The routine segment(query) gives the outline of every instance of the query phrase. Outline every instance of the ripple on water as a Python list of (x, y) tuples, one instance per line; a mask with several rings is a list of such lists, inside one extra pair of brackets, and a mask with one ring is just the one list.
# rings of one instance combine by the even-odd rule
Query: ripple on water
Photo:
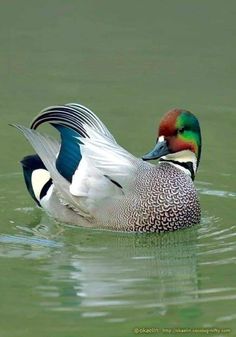
[(0, 174), (0, 179), (4, 179), (8, 178), (17, 177), (21, 176), (23, 174), (20, 172), (10, 172), (8, 173)]
[[(150, 310), (159, 315), (165, 315), (169, 306), (203, 303), (207, 305), (212, 302), (229, 303), (236, 299), (236, 289), (232, 282), (226, 283), (224, 288), (220, 282), (211, 282), (219, 271), (218, 267), (227, 267), (235, 263), (234, 257), (236, 249), (235, 237), (236, 226), (222, 227), (222, 219), (213, 216), (203, 215), (202, 226), (197, 226), (191, 229), (162, 235), (138, 235), (119, 233), (111, 233), (76, 229), (66, 230), (63, 234), (63, 243), (56, 239), (63, 226), (57, 230), (55, 222), (51, 227), (50, 221), (43, 221), (35, 226), (18, 226), (17, 230), (21, 231), (22, 235), (0, 235), (0, 242), (9, 249), (3, 251), (0, 247), (0, 255), (2, 251), (7, 256), (22, 256), (27, 259), (27, 246), (36, 247), (35, 252), (29, 252), (28, 257), (35, 258), (45, 256), (45, 263), (41, 266), (45, 279), (35, 290), (41, 301), (41, 305), (51, 311), (79, 311), (82, 318), (104, 318), (112, 323), (132, 319), (124, 315), (124, 311), (131, 307), (142, 318), (149, 315)], [(234, 320), (233, 312), (218, 316), (218, 321)], [(60, 248), (63, 254), (56, 254), (56, 258), (47, 253), (52, 249)], [(207, 195), (223, 197), (227, 194), (215, 192)], [(27, 213), (26, 209), (19, 209), (20, 212)], [(209, 184), (203, 187), (209, 190)]]
[(236, 314), (231, 314), (233, 315), (223, 316), (216, 319), (216, 322), (227, 322), (231, 321), (236, 320)]
[(63, 247), (63, 245), (61, 242), (57, 242), (53, 240), (32, 236), (10, 235), (4, 234), (0, 234), (0, 243), (3, 243), (0, 246), (0, 256), (5, 257), (17, 258), (22, 257), (32, 259), (36, 259), (43, 256), (47, 256), (48, 252), (48, 249), (57, 249)]
[(208, 195), (212, 196), (228, 198), (236, 198), (236, 193), (234, 192), (227, 191), (223, 190), (217, 190), (210, 188), (211, 185), (212, 184), (200, 181), (199, 181), (195, 184), (197, 185), (197, 190), (200, 194), (204, 195)]
[(25, 245), (32, 245), (48, 247), (53, 247), (51, 248), (57, 247), (61, 247), (64, 245), (63, 244), (52, 240), (44, 239), (36, 237), (31, 237), (16, 235), (9, 235), (1, 234), (0, 237), (0, 242), (3, 243), (9, 243)]
[[(209, 217), (204, 217), (203, 220), (204, 226), (201, 226), (198, 231), (198, 246), (199, 248), (198, 255), (204, 257), (204, 261), (200, 262), (203, 264), (208, 264), (210, 263), (215, 264), (230, 263), (236, 260), (232, 252), (236, 251), (236, 242), (235, 238), (236, 234), (236, 225), (232, 225), (226, 228), (222, 228), (222, 223), (219, 218)], [(207, 257), (212, 257), (213, 254), (215, 256), (209, 261), (207, 261)], [(219, 258), (218, 260), (217, 255)]]
[[(195, 292), (198, 297), (194, 300), (198, 303), (205, 303), (211, 307), (211, 303), (218, 303), (217, 308), (217, 312), (218, 316), (215, 320), (215, 322), (225, 322), (236, 319), (233, 311), (232, 310), (233, 304), (236, 298), (236, 293), (235, 280), (231, 271), (235, 269), (236, 259), (236, 242), (235, 238), (236, 234), (236, 225), (231, 225), (226, 227), (221, 218), (213, 216), (208, 216), (205, 214), (202, 220), (202, 226), (198, 227), (197, 246), (198, 265), (201, 272), (201, 276), (199, 279), (201, 286), (197, 288)], [(225, 193), (213, 193), (219, 197), (234, 197), (234, 195)]]

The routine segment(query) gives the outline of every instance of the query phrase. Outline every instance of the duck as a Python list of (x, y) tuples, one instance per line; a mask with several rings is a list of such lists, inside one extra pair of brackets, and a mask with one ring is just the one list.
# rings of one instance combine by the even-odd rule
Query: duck
[[(33, 148), (36, 154), (25, 156), (21, 161), (25, 183), (29, 193), (39, 207), (43, 208), (47, 213), (57, 221), (73, 225), (119, 231), (134, 232), (166, 232), (186, 228), (200, 223), (201, 211), (199, 200), (194, 183), (195, 176), (199, 166), (201, 154), (201, 133), (199, 121), (195, 115), (188, 110), (177, 108), (172, 109), (165, 113), (158, 126), (153, 149), (139, 158), (133, 155), (118, 144), (113, 136), (97, 115), (85, 106), (75, 103), (51, 106), (41, 111), (33, 120), (29, 128), (19, 124), (12, 125), (22, 132)], [(38, 131), (39, 126), (49, 123), (60, 134), (60, 140)]]

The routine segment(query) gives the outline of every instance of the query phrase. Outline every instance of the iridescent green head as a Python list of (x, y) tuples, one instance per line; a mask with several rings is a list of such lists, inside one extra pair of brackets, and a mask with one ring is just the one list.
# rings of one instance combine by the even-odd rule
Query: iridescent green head
[(192, 163), (194, 175), (196, 171), (200, 161), (201, 153), (201, 132), (199, 123), (197, 118), (190, 112), (183, 109), (172, 109), (165, 114), (161, 120), (158, 132), (158, 136), (156, 145), (154, 149), (149, 153), (142, 158), (145, 160), (147, 160), (160, 158), (174, 162), (183, 163)]

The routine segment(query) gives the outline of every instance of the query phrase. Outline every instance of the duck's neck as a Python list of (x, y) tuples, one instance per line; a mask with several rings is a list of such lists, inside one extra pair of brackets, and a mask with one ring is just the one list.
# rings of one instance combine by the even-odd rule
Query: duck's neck
[(160, 158), (160, 162), (167, 162), (176, 167), (184, 172), (188, 175), (191, 176), (192, 180), (194, 180), (197, 168), (197, 159), (195, 155), (192, 151), (186, 150), (185, 150), (175, 153), (169, 154)]

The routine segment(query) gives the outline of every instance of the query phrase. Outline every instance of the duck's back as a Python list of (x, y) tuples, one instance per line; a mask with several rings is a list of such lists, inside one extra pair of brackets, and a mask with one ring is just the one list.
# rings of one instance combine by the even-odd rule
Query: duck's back
[(147, 164), (146, 162), (140, 161), (135, 182), (134, 188), (120, 205), (118, 213), (118, 222), (124, 225), (124, 228), (129, 231), (152, 232), (172, 231), (177, 229), (191, 226), (200, 222), (200, 207), (197, 195), (196, 190), (190, 177), (185, 173), (171, 164), (166, 162), (161, 163), (156, 166)]

